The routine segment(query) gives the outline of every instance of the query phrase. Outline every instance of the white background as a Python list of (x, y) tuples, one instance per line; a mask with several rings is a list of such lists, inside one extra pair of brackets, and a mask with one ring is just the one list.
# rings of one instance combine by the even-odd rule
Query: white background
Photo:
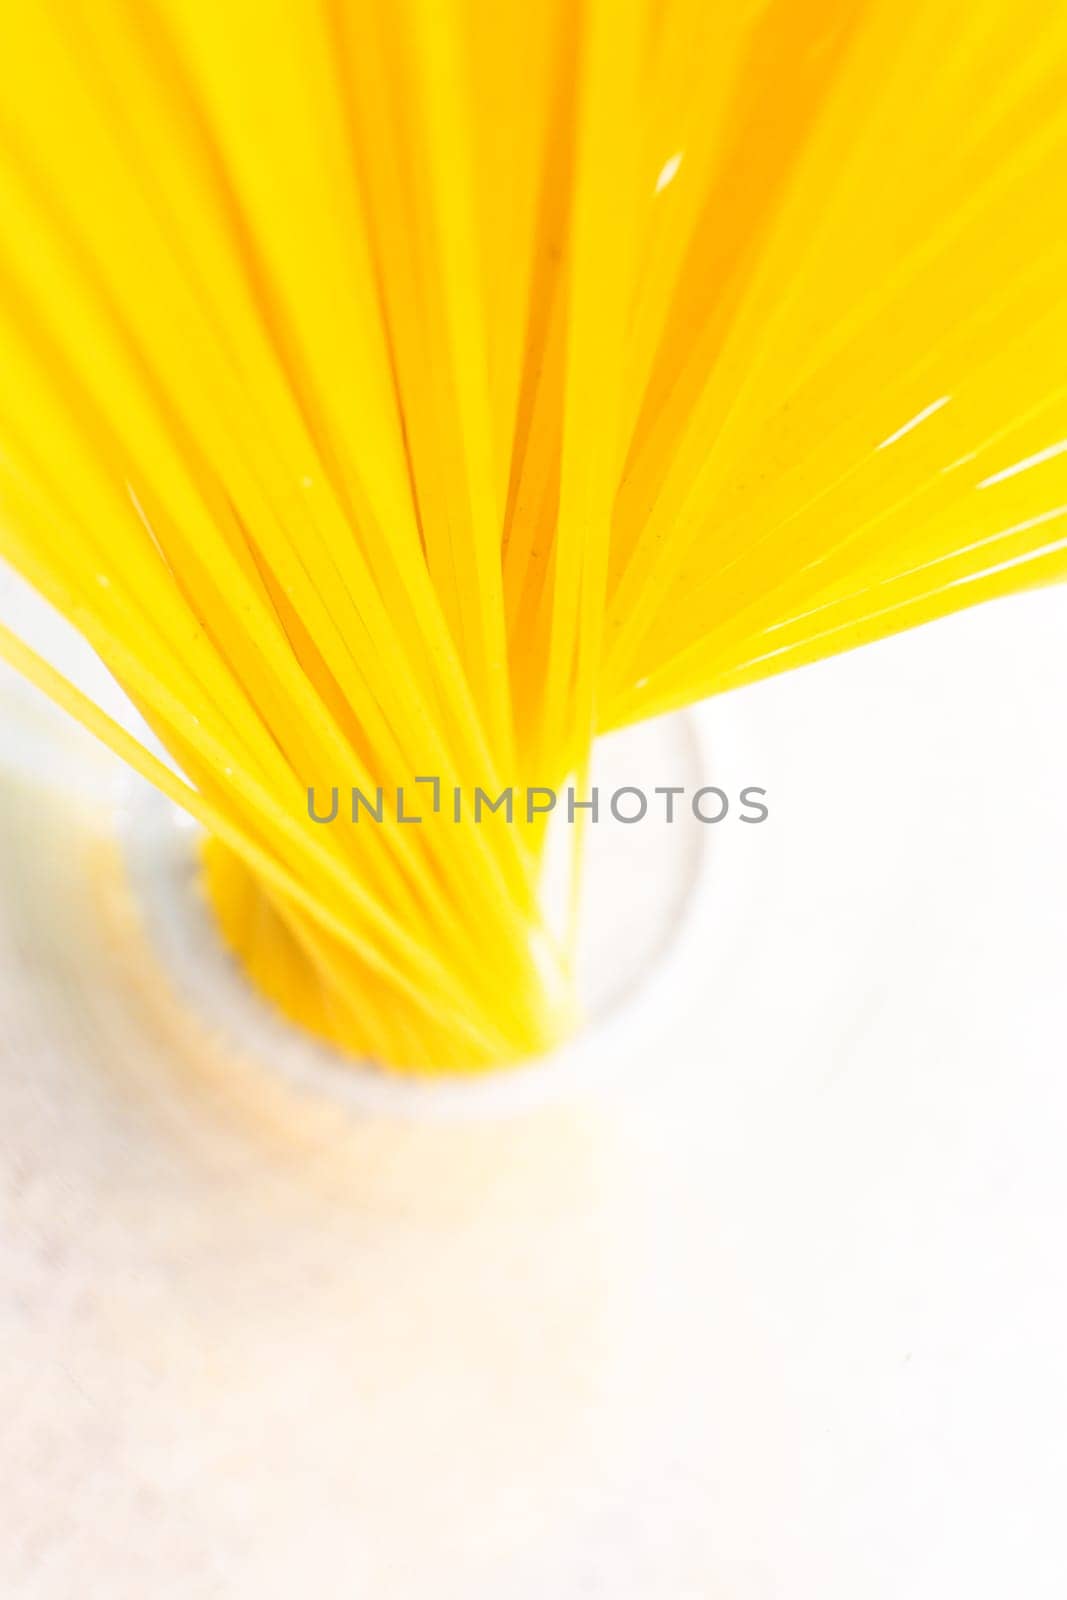
[(1067, 591), (1049, 591), (985, 608), (713, 703), (699, 712), (713, 781), (769, 789), (769, 823), (718, 827), (679, 942), (640, 995), (582, 1046), (611, 1067), (596, 1088), (548, 1105), (454, 1123), (356, 1111), (295, 1090), (197, 1030), (170, 996), (124, 907), (121, 868), (106, 856), (107, 819), (70, 798), (105, 792), (107, 763), (47, 731), (25, 694), (5, 680), (0, 884), (0, 1163), (7, 1202), (0, 1354), (0, 1580), (17, 1596), (367, 1596), (374, 1600), (563, 1600), (597, 1593), (625, 1600), (1003, 1600), (1060, 1600), (1067, 1591), (1066, 1170)]

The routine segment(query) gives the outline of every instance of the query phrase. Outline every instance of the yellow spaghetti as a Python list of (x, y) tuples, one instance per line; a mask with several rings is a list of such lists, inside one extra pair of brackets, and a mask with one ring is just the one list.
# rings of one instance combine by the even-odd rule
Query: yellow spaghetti
[(10, 633), (0, 651), (206, 825), (208, 883), (224, 932), (256, 983), (292, 1016), (354, 1054), (413, 1071), (477, 1069), (547, 1049), (572, 1023), (567, 960), (540, 923), (541, 817), (320, 826), (309, 815), (308, 792), (421, 795), (515, 789), (584, 774), (595, 735), (990, 598), (1061, 577), (1067, 567), (1067, 11), (1039, 0), (225, 0), (39, 0), (9, 10), (0, 70), (0, 552), (85, 634), (184, 776), (129, 736)]

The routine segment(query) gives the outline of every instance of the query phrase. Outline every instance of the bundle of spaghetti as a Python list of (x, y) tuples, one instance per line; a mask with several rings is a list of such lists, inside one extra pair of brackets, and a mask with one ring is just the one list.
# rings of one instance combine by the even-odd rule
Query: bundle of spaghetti
[(684, 0), (41, 0), (9, 16), (0, 75), (0, 553), (83, 633), (137, 707), (148, 731), (136, 740), (9, 631), (0, 652), (205, 825), (207, 883), (223, 932), (258, 986), (295, 1019), (358, 1056), (417, 1071), (479, 1069), (546, 1050), (573, 1025), (572, 964), (538, 907), (543, 819), (430, 812), (418, 826), (315, 823), (307, 792), (489, 793), (585, 777), (596, 734), (1062, 574), (1067, 568), (1067, 309), (1061, 289), (1067, 254), (1067, 12), (1036, 0), (764, 0), (728, 7)]

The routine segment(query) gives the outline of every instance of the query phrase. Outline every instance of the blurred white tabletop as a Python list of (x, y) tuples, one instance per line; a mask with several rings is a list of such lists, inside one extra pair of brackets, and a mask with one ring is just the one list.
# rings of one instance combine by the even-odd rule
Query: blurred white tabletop
[[(675, 947), (636, 999), (587, 1041), (619, 1070), (570, 1098), (460, 1122), (354, 1110), (292, 1087), (188, 1017), (138, 933), (106, 804), (113, 765), (6, 675), (0, 683), (0, 1273), (0, 1591), (22, 1599), (336, 1596), (340, 1600), (579, 1600), (772, 1600), (1060, 1600), (1067, 1591), (1067, 1252), (1067, 984), (1067, 589), (1005, 601), (701, 707), (711, 782), (768, 789), (768, 822), (711, 828), (704, 873)], [(49, 627), (9, 585), (0, 608), (31, 632)], [(93, 667), (71, 648), (69, 669), (92, 678)]]

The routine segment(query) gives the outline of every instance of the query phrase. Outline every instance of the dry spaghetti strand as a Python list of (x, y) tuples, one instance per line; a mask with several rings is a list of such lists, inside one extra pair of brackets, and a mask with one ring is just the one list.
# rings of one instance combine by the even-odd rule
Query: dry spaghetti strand
[[(204, 876), (223, 930), (256, 984), (293, 1018), (351, 1053), (410, 1071), (477, 1070), (549, 1049), (574, 1022), (568, 960), (540, 919), (538, 880), (545, 828), (524, 818), (521, 787), (583, 776), (597, 733), (1067, 573), (1067, 12), (1035, 0), (776, 0), (718, 8), (697, 0), (306, 0), (43, 0), (8, 17), (0, 89), (0, 552), (87, 637), (184, 776), (180, 778), (9, 632), (0, 652), (202, 823), (209, 834)], [(405, 792), (419, 825), (349, 820), (350, 790)], [(472, 814), (473, 787), (516, 791), (516, 817)], [(306, 796), (340, 794), (337, 823), (312, 821)]]

